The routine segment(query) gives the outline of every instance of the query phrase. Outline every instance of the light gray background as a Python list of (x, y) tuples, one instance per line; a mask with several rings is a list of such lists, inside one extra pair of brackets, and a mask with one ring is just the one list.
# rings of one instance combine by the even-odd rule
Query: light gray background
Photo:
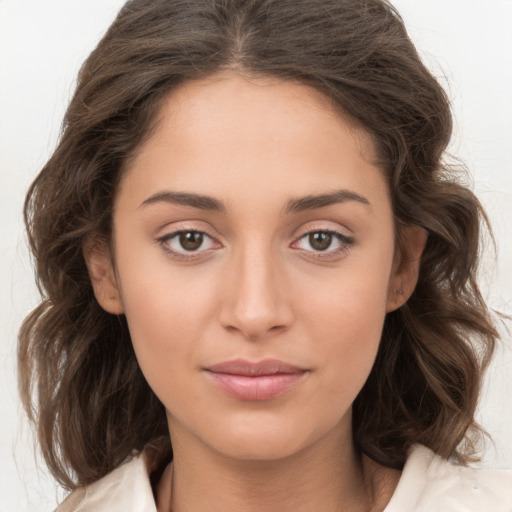
[[(21, 211), (25, 191), (55, 146), (63, 113), (73, 89), (75, 76), (81, 64), (112, 20), (123, 0), (0, 0), (0, 349), (0, 512), (50, 511), (61, 496), (40, 461), (38, 467), (30, 429), (23, 417), (16, 391), (15, 358), (16, 333), (22, 319), (37, 302), (31, 266), (22, 232)], [(403, 16), (410, 33), (425, 60), (448, 90), (455, 114), (455, 137), (451, 147), (453, 153), (465, 160), (473, 176), (474, 188), (488, 211), (498, 240), (498, 256), (488, 255), (484, 261), (481, 282), (491, 307), (512, 314), (512, 30), (512, 0), (395, 0), (395, 4)], [(480, 405), (479, 418), (494, 438), (495, 446), (488, 446), (484, 464), (501, 467), (512, 466), (512, 361), (510, 323), (504, 328), (503, 343), (490, 370)]]

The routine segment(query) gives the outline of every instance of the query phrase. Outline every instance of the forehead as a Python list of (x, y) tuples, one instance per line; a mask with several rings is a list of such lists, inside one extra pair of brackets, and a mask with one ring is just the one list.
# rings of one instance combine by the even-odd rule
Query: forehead
[(168, 95), (157, 114), (155, 127), (150, 138), (139, 150), (127, 169), (124, 181), (132, 182), (138, 191), (154, 189), (163, 186), (165, 181), (172, 182), (173, 189), (192, 190), (201, 193), (225, 193), (225, 184), (240, 194), (255, 192), (257, 183), (264, 181), (268, 190), (296, 195), (325, 192), (326, 189), (349, 185), (353, 188), (370, 188), (376, 183), (367, 174), (382, 174), (374, 164), (374, 145), (370, 135), (344, 115), (327, 95), (312, 87), (297, 82), (225, 73), (199, 80), (186, 82)]

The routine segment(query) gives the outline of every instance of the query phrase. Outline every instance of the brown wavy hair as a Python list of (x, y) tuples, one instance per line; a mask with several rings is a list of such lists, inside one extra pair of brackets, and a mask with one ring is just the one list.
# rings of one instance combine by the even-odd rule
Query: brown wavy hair
[(19, 378), (22, 399), (31, 420), (35, 422), (42, 451), (53, 476), (67, 489), (93, 482), (121, 464), (134, 451), (168, 433), (164, 408), (147, 384), (136, 362), (125, 317), (107, 314), (96, 302), (83, 258), (83, 244), (93, 236), (110, 237), (113, 200), (124, 164), (148, 136), (160, 104), (178, 84), (233, 68), (250, 75), (300, 81), (328, 94), (343, 113), (362, 125), (374, 138), (382, 170), (388, 179), (394, 211), (399, 249), (403, 225), (420, 225), (428, 232), (428, 240), (422, 257), (418, 284), (407, 304), (387, 315), (377, 358), (369, 378), (353, 404), (353, 433), (359, 449), (385, 466), (401, 468), (411, 444), (422, 443), (440, 455), (467, 462), (474, 453), (472, 433), (479, 433), (474, 417), (483, 372), (491, 356), (497, 335), (476, 281), (481, 226), (487, 222), (479, 201), (443, 160), (452, 126), (449, 102), (443, 89), (422, 63), (396, 10), (385, 0), (129, 0), (80, 71), (76, 91), (66, 113), (59, 145), (32, 185), (26, 198), (25, 219), (42, 301), (23, 322), (19, 337)]

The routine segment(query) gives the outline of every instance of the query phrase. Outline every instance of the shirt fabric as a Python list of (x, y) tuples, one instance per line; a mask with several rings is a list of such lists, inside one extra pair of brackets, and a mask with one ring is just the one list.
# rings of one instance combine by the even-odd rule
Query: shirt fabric
[[(390, 501), (383, 512), (512, 512), (512, 470), (479, 469), (456, 465), (436, 455), (426, 447), (416, 444), (411, 449), (398, 484)], [(151, 455), (143, 451), (98, 481), (88, 486), (75, 489), (54, 512), (157, 512), (149, 476), (150, 468), (154, 466)]]

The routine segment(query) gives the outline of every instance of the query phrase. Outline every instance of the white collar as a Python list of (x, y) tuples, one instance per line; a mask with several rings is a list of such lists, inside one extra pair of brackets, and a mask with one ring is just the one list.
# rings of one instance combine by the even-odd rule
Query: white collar
[[(455, 465), (443, 459), (424, 446), (416, 445), (411, 450), (397, 487), (388, 505), (383, 512), (484, 512), (512, 512), (512, 470), (501, 470), (479, 469)], [(111, 512), (115, 511), (132, 512), (157, 512), (149, 475), (154, 464), (154, 455), (145, 450), (98, 481), (90, 485), (74, 490), (55, 512)]]

